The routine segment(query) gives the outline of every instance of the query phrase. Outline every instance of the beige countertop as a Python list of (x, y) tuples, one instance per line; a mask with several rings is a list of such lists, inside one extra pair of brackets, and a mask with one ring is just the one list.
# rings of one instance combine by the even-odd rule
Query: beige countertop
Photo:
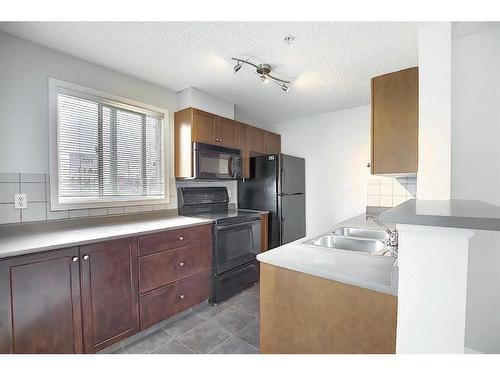
[[(358, 252), (347, 251), (317, 247), (303, 244), (307, 240), (316, 236), (301, 239), (257, 255), (257, 259), (262, 262), (300, 272), (364, 288), (388, 294), (397, 296), (397, 278), (398, 270), (395, 258), (374, 256)], [(332, 230), (345, 226), (361, 228), (372, 228), (381, 229), (371, 221), (366, 221), (366, 214), (361, 214), (338, 224)], [(393, 228), (394, 224), (388, 224), (388, 228)]]
[(152, 212), (152, 213), (110, 217), (79, 219), (3, 225), (0, 226), (0, 258), (8, 257), (92, 243), (100, 241), (156, 232), (171, 229), (211, 223), (211, 220), (171, 215), (161, 212)]

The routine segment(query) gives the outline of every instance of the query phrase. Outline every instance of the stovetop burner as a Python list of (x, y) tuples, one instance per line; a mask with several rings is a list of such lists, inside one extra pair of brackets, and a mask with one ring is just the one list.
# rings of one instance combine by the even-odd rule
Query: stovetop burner
[(190, 187), (188, 188), (179, 188), (178, 198), (179, 202), (179, 214), (185, 216), (195, 217), (216, 220), (218, 223), (222, 221), (227, 222), (235, 222), (250, 221), (259, 216), (259, 212), (250, 210), (233, 209), (229, 208), (229, 197), (226, 187)]

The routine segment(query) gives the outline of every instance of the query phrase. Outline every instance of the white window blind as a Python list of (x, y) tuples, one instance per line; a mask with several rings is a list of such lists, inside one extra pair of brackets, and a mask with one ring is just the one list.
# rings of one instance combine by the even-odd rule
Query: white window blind
[(81, 93), (62, 89), (57, 92), (58, 178), (58, 187), (59, 203), (131, 201), (145, 199), (163, 199), (165, 195), (165, 188), (163, 148), (163, 113), (151, 111), (147, 109)]

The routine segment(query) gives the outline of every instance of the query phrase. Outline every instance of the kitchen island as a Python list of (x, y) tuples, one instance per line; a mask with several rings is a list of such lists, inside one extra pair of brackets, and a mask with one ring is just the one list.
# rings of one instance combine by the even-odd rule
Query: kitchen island
[[(301, 239), (258, 255), (258, 259), (261, 263), (261, 319), (260, 317), (261, 353), (395, 353), (397, 304), (397, 260), (391, 257), (376, 256), (354, 251), (347, 251), (311, 246), (303, 244), (309, 239)], [(374, 222), (367, 221), (364, 214), (338, 224), (334, 229), (345, 227), (380, 229)]]

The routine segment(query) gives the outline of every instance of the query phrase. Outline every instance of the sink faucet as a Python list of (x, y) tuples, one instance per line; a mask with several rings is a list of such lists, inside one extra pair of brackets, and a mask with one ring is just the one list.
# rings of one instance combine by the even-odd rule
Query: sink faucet
[(378, 219), (375, 216), (367, 215), (365, 220), (372, 220), (381, 227), (389, 234), (389, 238), (386, 244), (391, 247), (391, 254), (395, 255), (397, 254), (398, 242), (398, 234), (397, 230), (391, 230)]

